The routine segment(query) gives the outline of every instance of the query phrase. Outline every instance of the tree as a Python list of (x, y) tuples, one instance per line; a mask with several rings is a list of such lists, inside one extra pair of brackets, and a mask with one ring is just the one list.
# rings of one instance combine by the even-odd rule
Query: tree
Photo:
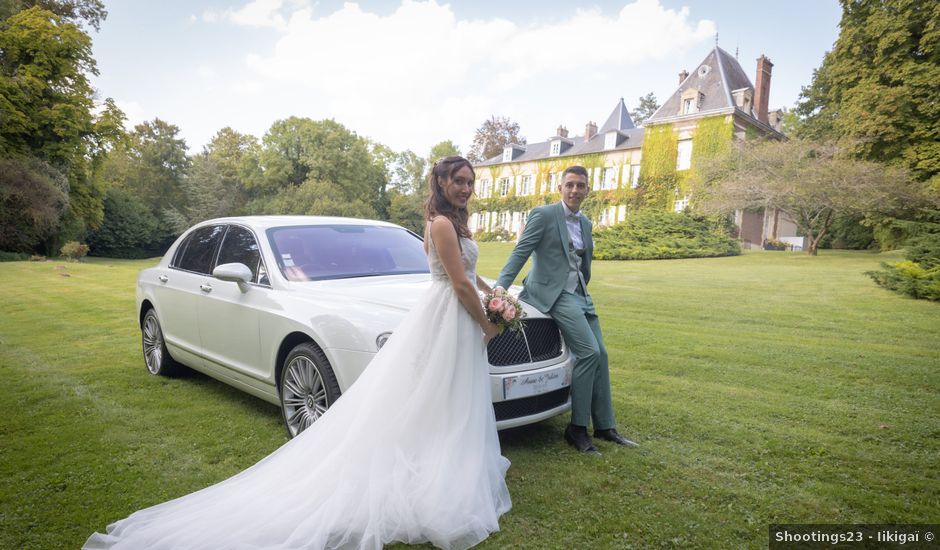
[(92, 130), (93, 91), (86, 75), (98, 73), (92, 54), (90, 37), (74, 24), (65, 22), (51, 12), (34, 7), (15, 14), (0, 25), (0, 113), (0, 153), (6, 156), (27, 155), (40, 158), (60, 167), (68, 166), (81, 160), (85, 152), (85, 138)]
[(940, 174), (940, 97), (936, 89), (940, 78), (940, 3), (911, 0), (841, 0), (843, 11), (838, 39), (814, 74), (811, 85), (803, 89), (797, 112), (804, 120), (799, 130), (799, 136), (819, 140), (835, 140), (848, 152), (860, 158), (903, 165), (919, 180), (925, 181)]
[(416, 194), (422, 195), (424, 190), (426, 174), (428, 167), (428, 162), (410, 150), (406, 150), (398, 154), (394, 167), (392, 182), (394, 186), (401, 194), (408, 195)]
[(161, 228), (161, 221), (154, 213), (149, 205), (145, 204), (137, 194), (122, 187), (114, 187), (108, 190), (104, 202), (104, 223), (87, 237), (91, 254), (97, 256), (128, 258), (142, 258), (159, 254), (165, 235)]
[[(285, 209), (313, 214), (338, 214), (374, 217), (385, 214), (385, 187), (387, 183), (387, 171), (385, 155), (370, 142), (332, 120), (315, 121), (305, 118), (291, 117), (274, 123), (262, 139), (263, 145), (260, 156), (264, 177), (259, 194), (264, 195), (245, 208), (252, 212), (281, 213)], [(287, 203), (290, 197), (303, 203), (294, 206)], [(328, 196), (315, 197), (315, 193), (328, 193)]]
[(54, 234), (58, 228), (63, 214), (69, 205), (67, 180), (61, 173), (47, 163), (37, 159), (22, 158), (18, 159), (0, 159), (0, 250), (15, 252), (31, 252), (45, 239)]
[(498, 117), (494, 115), (487, 120), (477, 129), (467, 158), (473, 163), (479, 163), (502, 153), (504, 147), (509, 144), (526, 144), (526, 138), (519, 135), (520, 129), (519, 124), (513, 122), (507, 117)]
[(444, 140), (433, 146), (428, 157), (428, 164), (432, 165), (441, 159), (450, 156), (460, 156), (461, 154), (459, 147), (450, 140)]
[(107, 18), (107, 12), (102, 0), (0, 0), (0, 22), (18, 12), (35, 6), (52, 13), (66, 21), (76, 23), (82, 21), (86, 22), (97, 31), (100, 30), (100, 24)]
[(845, 151), (833, 145), (795, 139), (790, 141), (770, 141), (759, 143), (738, 143), (729, 151), (701, 161), (694, 182), (695, 208), (707, 212), (727, 212), (737, 209), (758, 208), (781, 209), (792, 218), (809, 241), (807, 254), (816, 255), (820, 240), (826, 235), (837, 215), (891, 215), (912, 205), (929, 203), (929, 197), (923, 193), (923, 187), (910, 180), (904, 169), (873, 162), (856, 160), (846, 156)]
[(0, 156), (40, 159), (47, 162), (68, 179), (69, 205), (56, 225), (60, 234), (47, 234), (42, 243), (47, 252), (57, 251), (62, 241), (83, 238), (86, 231), (96, 227), (102, 222), (104, 190), (94, 173), (102, 154), (116, 135), (123, 116), (111, 100), (105, 100), (104, 108), (98, 117), (92, 116), (94, 92), (87, 78), (98, 73), (91, 49), (91, 39), (74, 21), (86, 18), (95, 26), (107, 15), (99, 1), (57, 1), (23, 2), (8, 0), (0, 3), (0, 135)]
[(653, 92), (651, 92), (646, 95), (639, 98), (637, 108), (630, 113), (632, 119), (635, 125), (639, 126), (659, 109), (660, 105), (657, 101)]
[(153, 120), (136, 125), (130, 136), (131, 171), (128, 182), (129, 188), (139, 193), (144, 202), (157, 211), (170, 209), (179, 212), (184, 211), (185, 197), (184, 181), (192, 161), (187, 157), (185, 140), (178, 137), (180, 130), (177, 126), (157, 118)]

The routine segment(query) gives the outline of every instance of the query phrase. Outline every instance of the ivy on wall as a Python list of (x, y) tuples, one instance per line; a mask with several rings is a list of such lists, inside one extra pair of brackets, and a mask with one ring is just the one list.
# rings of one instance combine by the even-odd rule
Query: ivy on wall
[(677, 188), (676, 161), (678, 150), (678, 137), (671, 124), (650, 126), (646, 129), (642, 149), (642, 153), (639, 186), (642, 190), (641, 205), (661, 209), (668, 209), (673, 203)]

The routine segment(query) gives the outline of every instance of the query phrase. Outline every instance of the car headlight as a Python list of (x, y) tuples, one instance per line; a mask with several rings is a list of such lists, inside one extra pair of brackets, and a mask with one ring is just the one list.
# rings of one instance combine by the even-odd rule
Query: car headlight
[(378, 335), (376, 339), (377, 350), (382, 348), (385, 344), (392, 334), (392, 332), (385, 332)]

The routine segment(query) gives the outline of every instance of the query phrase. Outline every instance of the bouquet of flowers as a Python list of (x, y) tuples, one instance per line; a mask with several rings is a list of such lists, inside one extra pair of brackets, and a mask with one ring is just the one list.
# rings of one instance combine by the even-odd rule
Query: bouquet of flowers
[(514, 297), (500, 287), (497, 287), (490, 292), (484, 295), (483, 300), (484, 308), (488, 319), (498, 326), (499, 334), (502, 334), (507, 329), (513, 332), (520, 332), (524, 327), (524, 319), (526, 314), (518, 299)]

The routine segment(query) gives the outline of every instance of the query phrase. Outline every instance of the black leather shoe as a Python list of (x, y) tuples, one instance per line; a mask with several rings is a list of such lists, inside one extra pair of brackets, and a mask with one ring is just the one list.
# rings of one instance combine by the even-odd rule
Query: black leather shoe
[(600, 455), (600, 453), (594, 445), (587, 431), (586, 427), (577, 426), (569, 424), (565, 430), (564, 435), (566, 441), (573, 446), (580, 452), (588, 454)]
[(612, 428), (613, 429), (601, 430), (594, 430), (594, 436), (623, 446), (630, 446), (637, 447), (637, 443), (624, 437)]

